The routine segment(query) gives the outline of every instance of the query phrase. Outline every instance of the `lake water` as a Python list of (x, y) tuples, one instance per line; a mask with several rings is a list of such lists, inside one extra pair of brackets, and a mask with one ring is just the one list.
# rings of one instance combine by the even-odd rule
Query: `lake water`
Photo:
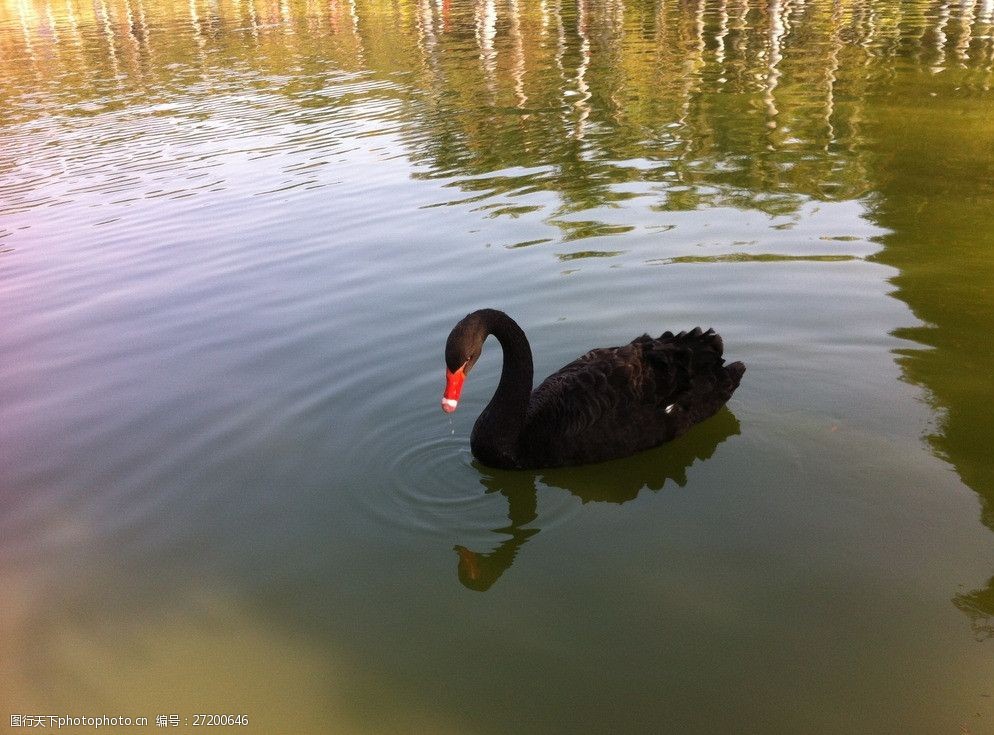
[[(994, 733), (994, 94), (994, 2), (743, 0), (0, 0), (0, 728), (10, 715), (148, 717), (176, 721), (194, 733), (197, 713), (248, 714), (227, 732), (387, 734), (620, 733)], [(547, 472), (495, 472), (472, 461), (468, 432), (496, 385), (501, 350), (490, 342), (452, 417), (439, 411), (446, 334), (465, 313), (488, 305), (508, 311), (530, 336), (539, 378), (590, 348), (697, 325), (716, 328), (749, 371), (727, 409), (670, 446), (602, 465)]]

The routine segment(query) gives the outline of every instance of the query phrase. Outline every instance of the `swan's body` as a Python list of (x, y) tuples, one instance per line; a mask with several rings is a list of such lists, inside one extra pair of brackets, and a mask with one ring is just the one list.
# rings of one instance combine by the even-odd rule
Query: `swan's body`
[(486, 465), (503, 468), (540, 468), (589, 463), (627, 456), (674, 439), (721, 408), (736, 389), (746, 368), (740, 361), (724, 366), (722, 339), (711, 330), (702, 333), (700, 328), (674, 335), (670, 331), (655, 339), (644, 334), (625, 346), (593, 349), (550, 376), (532, 391), (533, 367), (531, 350), (525, 334), (511, 318), (498, 310), (484, 309), (471, 313), (454, 327), (446, 344), (447, 388), (441, 404), (445, 411), (455, 410), (464, 377), (476, 363), (487, 335), (494, 334), (504, 350), (503, 371), (495, 394), (474, 425), (471, 437), (472, 454)]

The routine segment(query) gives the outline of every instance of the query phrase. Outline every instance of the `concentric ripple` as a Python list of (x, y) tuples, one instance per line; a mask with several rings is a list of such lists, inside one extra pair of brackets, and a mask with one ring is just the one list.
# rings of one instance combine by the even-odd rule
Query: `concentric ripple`
[[(378, 480), (361, 499), (366, 511), (388, 526), (443, 539), (447, 543), (469, 543), (486, 546), (494, 542), (492, 531), (508, 525), (508, 507), (492, 480), (492, 471), (478, 464), (470, 453), (467, 416), (452, 421), (435, 413), (435, 400), (430, 409), (408, 413), (391, 423), (379, 423), (379, 430), (365, 437), (362, 448), (365, 458), (382, 457), (386, 460), (375, 469)], [(532, 473), (507, 473), (527, 478), (534, 482)], [(436, 390), (429, 393), (434, 399)]]
[[(567, 493), (546, 487), (539, 472), (493, 470), (475, 461), (468, 445), (472, 425), (496, 384), (497, 359), (481, 366), (473, 377), (474, 385), (455, 414), (444, 415), (437, 404), (441, 391), (441, 374), (427, 369), (416, 378), (376, 389), (363, 407), (368, 427), (353, 445), (355, 466), (366, 476), (366, 490), (356, 498), (365, 513), (390, 529), (443, 539), (446, 544), (464, 544), (485, 548), (495, 545), (501, 539), (493, 533), (522, 522), (542, 528), (558, 525), (580, 505)], [(527, 518), (511, 518), (510, 497), (531, 496), (530, 505), (538, 504), (538, 512)]]

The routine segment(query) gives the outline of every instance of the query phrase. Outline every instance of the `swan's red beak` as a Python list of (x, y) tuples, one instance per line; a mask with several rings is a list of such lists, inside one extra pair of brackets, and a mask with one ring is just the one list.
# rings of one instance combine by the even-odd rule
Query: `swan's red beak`
[(462, 367), (454, 372), (446, 370), (446, 386), (441, 403), (442, 408), (446, 413), (450, 413), (456, 410), (465, 378), (465, 374)]

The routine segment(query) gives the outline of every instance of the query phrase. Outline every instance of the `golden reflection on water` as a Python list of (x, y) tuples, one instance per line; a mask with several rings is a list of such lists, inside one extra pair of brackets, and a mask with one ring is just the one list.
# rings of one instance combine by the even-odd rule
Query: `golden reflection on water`
[[(137, 576), (120, 567), (111, 552), (98, 558), (73, 557), (79, 568), (65, 568), (69, 555), (45, 568), (0, 564), (4, 603), (0, 607), (0, 692), (5, 706), (15, 712), (47, 716), (147, 716), (151, 727), (157, 715), (177, 714), (190, 727), (195, 713), (248, 715), (247, 731), (382, 735), (403, 730), (418, 733), (466, 733), (449, 714), (421, 705), (418, 723), (411, 725), (406, 713), (384, 705), (372, 717), (358, 703), (386, 689), (363, 665), (303, 637), (298, 640), (271, 623), (235, 595), (194, 581)], [(93, 548), (95, 539), (85, 524), (67, 520), (60, 529), (50, 529), (49, 544)]]
[[(239, 61), (265, 74), (288, 74), (326, 58), (338, 68), (382, 74), (419, 74), (437, 97), (454, 96), (464, 102), (462, 127), (470, 153), (520, 157), (521, 151), (494, 151), (491, 146), (509, 122), (492, 116), (498, 127), (473, 125), (472, 106), (482, 98), (492, 106), (543, 115), (554, 109), (568, 129), (540, 125), (527, 133), (546, 136), (541, 149), (563, 134), (583, 141), (591, 127), (602, 135), (645, 136), (638, 141), (650, 156), (669, 159), (677, 148), (685, 163), (707, 157), (713, 138), (731, 133), (713, 96), (716, 90), (741, 97), (723, 102), (743, 105), (733, 133), (745, 144), (743, 127), (750, 128), (748, 152), (754, 155), (795, 147), (828, 149), (842, 143), (850, 156), (858, 152), (862, 101), (868, 80), (886, 85), (889, 64), (897, 57), (925, 59), (932, 70), (944, 70), (948, 55), (972, 73), (966, 84), (989, 89), (992, 51), (990, 8), (942, 3), (933, 15), (927, 3), (904, 3), (879, 10), (867, 2), (820, 4), (781, 2), (660, 3), (580, 2), (573, 6), (550, 2), (478, 0), (471, 5), (477, 64), (466, 64), (467, 38), (451, 32), (467, 10), (456, 3), (295, 2), (157, 2), (149, 9), (143, 0), (99, 0), (95, 3), (2, 0), (0, 23), (18, 25), (21, 33), (0, 33), (0, 55), (14, 64), (2, 83), (6, 98), (16, 103), (28, 72), (47, 85), (83, 72), (84, 83), (54, 91), (78, 99), (104, 102), (106, 73), (126, 91), (145, 85), (166, 86), (177, 74), (176, 64), (210, 67)], [(846, 175), (834, 170), (849, 163), (846, 157), (821, 158), (818, 169), (801, 178), (807, 189), (848, 181), (839, 198), (867, 190), (866, 181), (847, 169)], [(749, 184), (781, 185), (785, 160), (769, 169), (774, 157), (762, 154), (768, 170), (749, 176)], [(596, 145), (607, 149), (617, 142), (601, 138)], [(694, 180), (686, 168), (677, 177)], [(539, 73), (551, 65), (559, 74)]]
[[(938, 427), (925, 439), (935, 454), (951, 464), (963, 482), (979, 495), (981, 521), (994, 532), (994, 464), (991, 460), (990, 441), (994, 434), (994, 382), (990, 378), (990, 366), (994, 361), (994, 344), (986, 337), (994, 320), (994, 304), (990, 284), (994, 283), (994, 233), (990, 203), (994, 194), (994, 136), (987, 107), (967, 102), (961, 115), (951, 116), (938, 104), (917, 111), (916, 125), (906, 125), (904, 108), (878, 112), (877, 126), (889, 132), (901, 131), (888, 141), (888, 168), (880, 174), (879, 195), (873, 218), (893, 231), (882, 239), (885, 247), (874, 259), (900, 269), (894, 280), (895, 296), (908, 304), (924, 324), (898, 333), (925, 348), (901, 351), (898, 359), (907, 380), (926, 387), (938, 415)], [(968, 615), (979, 638), (991, 637), (994, 626), (994, 578), (984, 588), (958, 593), (953, 602)], [(990, 14), (982, 22), (990, 29)]]
[[(67, 515), (34, 533), (46, 540), (46, 564), (21, 565), (7, 553), (0, 557), (0, 583), (4, 590), (4, 603), (0, 607), (0, 691), (5, 705), (23, 713), (147, 716), (152, 722), (156, 714), (214, 712), (221, 705), (250, 713), (257, 726), (276, 731), (282, 721), (300, 723), (315, 732), (324, 724), (328, 732), (361, 732), (347, 723), (333, 694), (340, 672), (332, 670), (331, 663), (274, 632), (218, 589), (200, 588), (194, 583), (137, 576), (121, 568), (115, 553), (94, 553), (101, 545), (94, 530), (84, 521)], [(82, 554), (58, 553), (69, 548), (89, 550)], [(231, 702), (231, 691), (239, 691), (239, 702)]]
[[(559, 197), (559, 207), (544, 220), (571, 232), (565, 213), (616, 207), (626, 184), (668, 208), (694, 208), (705, 204), (765, 207), (795, 210), (804, 199), (849, 200), (874, 190), (864, 124), (868, 96), (898, 94), (890, 68), (901, 59), (926, 59), (930, 70), (942, 70), (950, 53), (963, 71), (960, 88), (989, 89), (992, 63), (991, 11), (941, 4), (935, 14), (928, 3), (901, 3), (892, 8), (861, 2), (822, 4), (775, 2), (622, 3), (615, 0), (575, 3), (478, 0), (470, 4), (419, 2), (384, 5), (376, 2), (163, 2), (147, 8), (143, 0), (99, 0), (95, 3), (3, 0), (0, 23), (17, 23), (21, 33), (0, 33), (0, 53), (11, 69), (0, 84), (14, 123), (33, 119), (51, 107), (46, 101), (28, 103), (25, 93), (39, 89), (67, 114), (86, 114), (132, 102), (139, 105), (213, 78), (226, 67), (249, 69), (271, 91), (303, 104), (328, 105), (318, 89), (300, 89), (294, 80), (332, 69), (414, 79), (432, 102), (400, 126), (425, 177), (463, 177), (462, 184), (495, 196), (508, 194), (495, 179), (464, 180), (508, 167), (554, 166), (527, 183)], [(473, 39), (453, 31), (468, 21), (473, 25)], [(402, 99), (417, 91), (394, 91)]]

